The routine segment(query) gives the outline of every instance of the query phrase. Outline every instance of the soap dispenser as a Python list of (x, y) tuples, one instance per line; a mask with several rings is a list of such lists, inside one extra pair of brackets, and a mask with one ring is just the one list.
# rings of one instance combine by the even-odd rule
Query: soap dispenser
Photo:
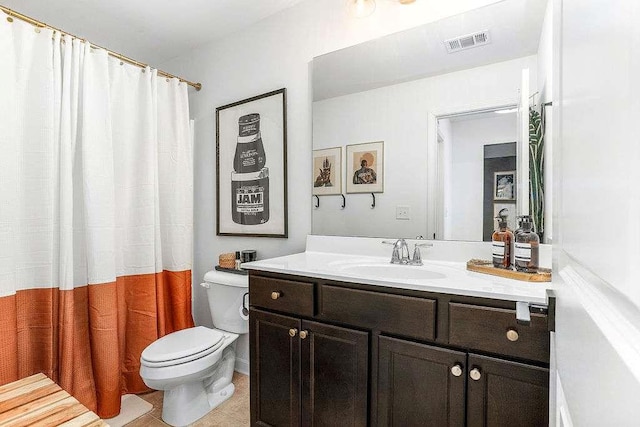
[(497, 230), (492, 234), (493, 267), (507, 269), (511, 267), (511, 252), (514, 238), (512, 232), (507, 227), (507, 216), (503, 214), (496, 217), (498, 224)]
[(539, 265), (539, 247), (540, 241), (539, 236), (532, 230), (533, 224), (531, 216), (521, 216), (521, 232), (517, 233), (515, 237), (514, 260), (514, 264), (517, 271), (528, 272), (532, 273), (537, 272)]
[(517, 217), (518, 227), (513, 233), (514, 235), (514, 241), (517, 237), (519, 233), (520, 234), (523, 230), (523, 225), (522, 227), (523, 219), (524, 218), (529, 216), (525, 215), (522, 215)]

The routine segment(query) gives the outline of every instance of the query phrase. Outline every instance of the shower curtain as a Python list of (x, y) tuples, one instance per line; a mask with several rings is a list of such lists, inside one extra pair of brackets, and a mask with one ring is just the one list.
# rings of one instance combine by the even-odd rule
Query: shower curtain
[(120, 394), (147, 391), (138, 373), (141, 351), (158, 337), (193, 325), (191, 313), (192, 160), (186, 84), (158, 77), (156, 71), (127, 65), (86, 43), (18, 21), (10, 22), (0, 13), (0, 385), (42, 371), (101, 417), (108, 418), (120, 413)]

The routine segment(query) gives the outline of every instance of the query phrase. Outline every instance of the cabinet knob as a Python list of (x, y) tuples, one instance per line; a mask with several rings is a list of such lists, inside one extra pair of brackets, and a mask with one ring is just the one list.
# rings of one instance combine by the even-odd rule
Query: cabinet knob
[(472, 380), (477, 381), (481, 378), (481, 373), (479, 369), (475, 368), (474, 368), (470, 371), (469, 375)]
[(519, 335), (516, 329), (510, 329), (506, 331), (506, 336), (509, 341), (514, 342), (518, 340), (519, 339)]
[(459, 377), (462, 375), (463, 371), (462, 366), (459, 364), (455, 364), (451, 369), (452, 376)]
[(289, 328), (289, 333), (290, 337), (295, 337), (298, 331), (296, 328), (291, 328), (290, 330)]
[(301, 339), (306, 339), (308, 335), (308, 332), (305, 330), (301, 331), (300, 331), (299, 335)]
[(276, 300), (281, 297), (281, 292), (279, 291), (273, 291), (271, 294), (271, 298), (274, 300)]

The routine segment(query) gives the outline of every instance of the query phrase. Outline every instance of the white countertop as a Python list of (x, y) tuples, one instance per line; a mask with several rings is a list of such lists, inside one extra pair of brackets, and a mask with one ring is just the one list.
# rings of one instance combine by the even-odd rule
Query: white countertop
[[(244, 269), (303, 276), (339, 281), (405, 289), (514, 301), (523, 301), (536, 304), (547, 304), (546, 290), (552, 287), (551, 283), (530, 283), (467, 271), (465, 262), (424, 260), (424, 266), (397, 265), (389, 265), (389, 257), (369, 256), (311, 251), (243, 264)], [(366, 273), (367, 266), (387, 266), (398, 269), (399, 275), (391, 280)], [(420, 269), (427, 270), (427, 274), (432, 273), (439, 278), (420, 279), (403, 277), (420, 275), (418, 271), (405, 272), (399, 269)], [(362, 265), (361, 269), (352, 269), (349, 267)]]

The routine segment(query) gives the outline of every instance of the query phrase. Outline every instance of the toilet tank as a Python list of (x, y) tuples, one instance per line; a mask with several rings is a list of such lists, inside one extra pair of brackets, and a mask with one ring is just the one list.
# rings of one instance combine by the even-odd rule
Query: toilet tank
[[(248, 291), (248, 275), (243, 275), (223, 272), (214, 270), (206, 273), (202, 284), (207, 290), (207, 296), (214, 327), (223, 330), (239, 334), (243, 334), (248, 333), (248, 320), (241, 315), (244, 296)], [(248, 295), (246, 301), (248, 309)]]

